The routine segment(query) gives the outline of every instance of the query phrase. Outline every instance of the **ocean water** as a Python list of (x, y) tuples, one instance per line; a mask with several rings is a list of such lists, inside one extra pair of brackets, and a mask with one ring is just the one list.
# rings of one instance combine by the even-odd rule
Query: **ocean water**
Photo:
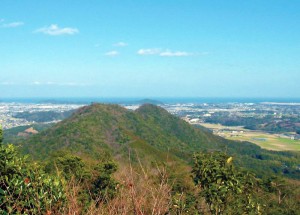
[(59, 104), (63, 103), (76, 104), (87, 104), (95, 102), (108, 103), (124, 104), (125, 103), (136, 103), (142, 100), (146, 99), (150, 99), (156, 101), (162, 102), (167, 104), (182, 103), (259, 103), (263, 102), (286, 103), (300, 103), (300, 98), (242, 98), (232, 97), (234, 98), (226, 97), (219, 98), (215, 97), (197, 97), (199, 98), (191, 97), (160, 97), (140, 98), (142, 97), (136, 98), (125, 98), (109, 97), (111, 98), (105, 97), (89, 97), (81, 98), (72, 97), (70, 98), (0, 98), (0, 102), (6, 102), (29, 103), (46, 103)]

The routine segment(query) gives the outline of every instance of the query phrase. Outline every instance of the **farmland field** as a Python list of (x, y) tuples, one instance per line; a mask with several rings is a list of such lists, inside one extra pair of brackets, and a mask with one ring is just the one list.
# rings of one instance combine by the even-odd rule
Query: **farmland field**
[(241, 126), (223, 126), (219, 124), (201, 123), (200, 125), (210, 129), (214, 131), (214, 134), (221, 136), (227, 139), (235, 140), (240, 141), (248, 141), (256, 144), (266, 149), (280, 151), (290, 150), (295, 151), (300, 151), (300, 140), (293, 140), (289, 137), (279, 134), (272, 134), (261, 131), (256, 131), (245, 129)]

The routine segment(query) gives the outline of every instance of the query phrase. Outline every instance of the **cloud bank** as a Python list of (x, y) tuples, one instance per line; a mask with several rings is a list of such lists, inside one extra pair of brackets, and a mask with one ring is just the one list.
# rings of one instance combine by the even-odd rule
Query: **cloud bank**
[(108, 51), (110, 52), (106, 52), (104, 55), (113, 57), (119, 55), (119, 52), (117, 51)]
[[(14, 28), (19, 27), (25, 24), (22, 22), (12, 22), (10, 23), (5, 23), (0, 26), (3, 28)], [(4, 22), (4, 19), (1, 19), (0, 21), (1, 23)]]
[(194, 53), (190, 53), (185, 51), (175, 51), (167, 50), (169, 49), (164, 50), (157, 48), (151, 48), (149, 49), (141, 49), (137, 51), (137, 54), (140, 55), (157, 55), (163, 57), (181, 57), (194, 55)]
[(160, 53), (161, 51), (162, 50), (157, 48), (154, 48), (150, 49), (141, 49), (137, 51), (137, 54), (142, 55), (155, 55)]
[(52, 24), (52, 25), (40, 28), (34, 31), (34, 33), (41, 33), (52, 36), (69, 35), (73, 35), (79, 33), (79, 30), (76, 28), (66, 27), (62, 28), (55, 24)]
[(183, 51), (167, 51), (169, 50), (162, 52), (159, 54), (160, 56), (171, 57), (176, 56), (174, 57), (189, 56), (194, 54)]

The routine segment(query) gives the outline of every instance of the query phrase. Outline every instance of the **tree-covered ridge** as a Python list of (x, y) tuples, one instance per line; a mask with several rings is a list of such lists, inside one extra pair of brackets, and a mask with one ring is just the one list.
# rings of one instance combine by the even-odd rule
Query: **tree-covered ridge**
[[(299, 205), (299, 181), (287, 181), (283, 178), (267, 177), (260, 179), (253, 174), (234, 166), (233, 160), (236, 158), (219, 151), (194, 153), (190, 168), (176, 156), (162, 152), (141, 139), (137, 139), (134, 143), (128, 143), (132, 149), (128, 161), (118, 159), (118, 165), (109, 153), (103, 153), (89, 159), (81, 154), (76, 155), (66, 148), (51, 151), (42, 162), (34, 162), (18, 154), (14, 146), (0, 143), (0, 212), (4, 214), (104, 214), (217, 214), (297, 214), (300, 210)], [(82, 110), (81, 115), (84, 116), (99, 109), (91, 110), (87, 108)], [(151, 159), (152, 162), (143, 162), (143, 160)], [(127, 111), (120, 113), (127, 115)], [(179, 122), (180, 127), (185, 125)], [(161, 108), (155, 111), (163, 111)], [(120, 109), (117, 105), (115, 110)], [(0, 140), (2, 134), (0, 129)]]
[(255, 172), (260, 176), (267, 174), (282, 174), (294, 178), (300, 178), (299, 166), (300, 162), (300, 157), (299, 153), (289, 152), (274, 152), (262, 149), (258, 146), (251, 143), (243, 142), (243, 143), (227, 140), (216, 136), (204, 130), (192, 126), (177, 117), (170, 114), (162, 108), (148, 104), (142, 106), (135, 111), (131, 111), (117, 105), (95, 104), (81, 108), (69, 118), (34, 136), (22, 143), (22, 152), (31, 154), (34, 157), (43, 159), (58, 150), (66, 150), (85, 159), (92, 160), (110, 154), (119, 157), (127, 158), (129, 150), (136, 150), (142, 155), (148, 158), (148, 160), (158, 160), (162, 161), (168, 159), (181, 160), (186, 161), (191, 163), (193, 153), (199, 151), (226, 151), (228, 154), (236, 157), (235, 162), (238, 166), (246, 168)]
[[(13, 145), (4, 145), (0, 143), (0, 155), (1, 159), (0, 166), (0, 214), (80, 214), (102, 215), (113, 214), (203, 214), (299, 214), (299, 186), (290, 184), (279, 178), (257, 179), (254, 175), (235, 167), (232, 162), (233, 158), (221, 152), (199, 153), (194, 155), (192, 174), (195, 185), (185, 186), (189, 177), (178, 176), (172, 181), (172, 170), (167, 166), (149, 170), (141, 165), (139, 170), (130, 166), (122, 166), (118, 168), (115, 162), (104, 158), (95, 165), (91, 165), (80, 158), (62, 151), (54, 153), (43, 165), (33, 162), (19, 155)], [(118, 170), (120, 176), (113, 175)]]

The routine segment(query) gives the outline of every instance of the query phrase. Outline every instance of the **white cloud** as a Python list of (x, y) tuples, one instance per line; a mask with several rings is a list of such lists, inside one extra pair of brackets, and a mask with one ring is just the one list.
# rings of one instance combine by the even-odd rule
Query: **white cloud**
[(110, 52), (106, 52), (104, 55), (113, 57), (119, 55), (119, 52), (117, 51), (108, 51)]
[(161, 50), (157, 48), (154, 48), (150, 49), (141, 49), (137, 51), (137, 54), (142, 55), (153, 55), (158, 54), (162, 51)]
[(34, 31), (36, 33), (41, 33), (53, 36), (66, 35), (73, 35), (79, 33), (79, 30), (76, 28), (64, 27), (66, 28), (61, 28), (57, 25), (56, 24), (52, 24), (52, 25), (46, 27), (40, 28)]
[(119, 42), (112, 45), (118, 47), (123, 47), (128, 46), (128, 44), (124, 42)]
[(193, 54), (191, 53), (190, 53), (182, 51), (173, 51), (173, 52), (168, 50), (163, 52), (162, 52), (158, 55), (162, 56), (167, 57), (176, 57), (189, 56)]
[[(24, 23), (22, 22), (13, 22), (9, 23), (5, 23), (0, 26), (3, 28), (14, 28), (24, 25)], [(0, 22), (4, 22), (4, 19), (1, 19)]]
[(142, 55), (156, 55), (164, 57), (177, 57), (190, 56), (195, 54), (184, 51), (172, 51), (168, 49), (163, 50), (158, 48), (151, 48), (149, 49), (141, 49), (137, 51), (137, 54)]

